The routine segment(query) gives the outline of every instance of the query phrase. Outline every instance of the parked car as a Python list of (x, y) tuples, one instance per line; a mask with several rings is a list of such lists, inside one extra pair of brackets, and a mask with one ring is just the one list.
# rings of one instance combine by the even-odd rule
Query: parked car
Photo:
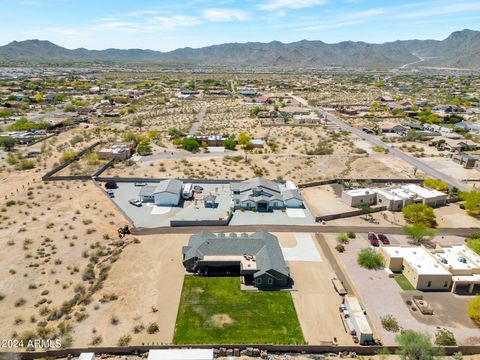
[(383, 234), (378, 234), (378, 236), (379, 240), (383, 243), (382, 244), (386, 245), (390, 245), (390, 242), (388, 238)]
[(107, 190), (106, 189), (106, 193), (110, 196), (109, 197), (113, 198), (114, 196), (114, 194), (113, 190), (109, 190), (111, 189)]
[(140, 207), (142, 206), (142, 202), (138, 199), (131, 199), (130, 198), (129, 203), (135, 206)]
[(148, 185), (144, 182), (135, 182), (135, 183), (134, 185), (138, 187), (142, 187)]
[(379, 243), (378, 238), (376, 234), (372, 232), (369, 232), (368, 235), (368, 240), (369, 240), (371, 245), (374, 246), (379, 246)]
[(105, 183), (105, 188), (108, 189), (117, 189), (118, 187), (117, 183), (113, 181), (110, 181)]

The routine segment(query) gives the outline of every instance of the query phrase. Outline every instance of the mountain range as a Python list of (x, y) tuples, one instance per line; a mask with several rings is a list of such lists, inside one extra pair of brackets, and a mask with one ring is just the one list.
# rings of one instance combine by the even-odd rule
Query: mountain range
[(317, 68), (329, 66), (364, 67), (397, 67), (407, 64), (416, 63), (409, 66), (431, 66), (467, 69), (480, 69), (480, 31), (462, 30), (453, 33), (444, 40), (412, 40), (388, 42), (381, 44), (347, 41), (334, 44), (330, 44), (320, 41), (309, 41), (305, 40), (289, 43), (275, 41), (267, 43), (254, 42), (242, 43), (230, 43), (199, 48), (183, 48), (168, 52), (137, 49), (126, 49), (88, 50), (84, 48), (68, 49), (48, 41), (36, 40), (15, 41), (0, 47), (0, 62), (6, 63), (19, 62), (28, 64), (109, 62), (114, 63), (186, 64), (199, 65), (262, 66), (297, 68)]

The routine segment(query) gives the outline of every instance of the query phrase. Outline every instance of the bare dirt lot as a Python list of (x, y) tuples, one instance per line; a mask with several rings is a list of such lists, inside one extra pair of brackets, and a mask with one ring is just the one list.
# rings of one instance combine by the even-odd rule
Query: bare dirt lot
[[(5, 338), (32, 336), (41, 337), (44, 333), (61, 337), (64, 346), (116, 345), (121, 336), (130, 336), (132, 343), (171, 342), (183, 278), (183, 267), (181, 263), (181, 248), (188, 239), (183, 236), (152, 236), (136, 239), (129, 235), (120, 241), (115, 230), (126, 222), (111, 202), (93, 182), (67, 182), (35, 183), (15, 197), (14, 202), (4, 203), (0, 215), (0, 236), (2, 243), (0, 250), (0, 337)], [(147, 329), (152, 322), (158, 324), (158, 331), (148, 334)], [(60, 331), (59, 325), (69, 331)]]

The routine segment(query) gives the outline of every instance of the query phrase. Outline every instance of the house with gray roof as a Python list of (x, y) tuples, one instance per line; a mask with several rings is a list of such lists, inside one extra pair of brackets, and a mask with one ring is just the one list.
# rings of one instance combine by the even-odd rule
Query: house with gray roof
[(290, 272), (286, 264), (277, 238), (268, 232), (262, 231), (250, 235), (245, 233), (239, 234), (215, 234), (207, 232), (200, 232), (190, 237), (188, 246), (183, 246), (183, 263), (187, 271), (206, 275), (222, 273), (227, 274), (239, 273), (245, 283), (250, 283), (259, 288), (285, 287), (291, 284)]
[(300, 208), (304, 207), (303, 200), (298, 188), (289, 186), (285, 184), (257, 177), (240, 182), (230, 184), (233, 205), (234, 209), (242, 209), (264, 211), (271, 211), (275, 209), (294, 208)]
[(183, 185), (182, 181), (174, 179), (170, 179), (161, 181), (156, 185), (147, 185), (142, 187), (140, 191), (139, 196), (142, 202), (151, 202), (159, 206), (178, 206), (180, 199)]

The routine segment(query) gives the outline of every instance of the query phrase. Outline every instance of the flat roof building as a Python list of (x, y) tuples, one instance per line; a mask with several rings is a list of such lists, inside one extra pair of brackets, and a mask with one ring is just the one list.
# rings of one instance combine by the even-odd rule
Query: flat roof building
[(415, 289), (422, 290), (446, 290), (450, 289), (452, 278), (451, 273), (441, 265), (433, 255), (423, 247), (408, 247), (382, 246), (379, 251), (383, 253), (385, 261), (385, 267), (389, 268), (392, 272), (401, 273), (406, 277)]
[(397, 187), (385, 188), (365, 188), (350, 190), (343, 190), (341, 200), (353, 207), (364, 205), (372, 205), (376, 204), (385, 206), (388, 210), (395, 211), (399, 211), (408, 204), (415, 203), (421, 203), (433, 207), (438, 207), (446, 204), (447, 194), (439, 191), (425, 188), (415, 184), (408, 184)]
[(125, 160), (131, 157), (132, 153), (133, 155), (134, 144), (126, 144), (121, 143), (117, 144), (114, 144), (104, 147), (97, 152), (98, 158), (104, 160), (104, 159), (111, 160)]
[(456, 293), (473, 293), (480, 292), (480, 256), (464, 245), (455, 245), (453, 246), (437, 246), (437, 248), (431, 251), (422, 246), (416, 247), (382, 246), (380, 250), (385, 259), (385, 267), (389, 268), (392, 272), (402, 273), (417, 290), (450, 290)]
[(434, 255), (441, 264), (443, 266), (452, 274), (452, 292), (470, 293), (480, 292), (480, 255), (476, 254), (473, 250), (464, 245), (456, 245), (452, 246), (447, 246), (443, 247), (439, 246), (434, 250)]

